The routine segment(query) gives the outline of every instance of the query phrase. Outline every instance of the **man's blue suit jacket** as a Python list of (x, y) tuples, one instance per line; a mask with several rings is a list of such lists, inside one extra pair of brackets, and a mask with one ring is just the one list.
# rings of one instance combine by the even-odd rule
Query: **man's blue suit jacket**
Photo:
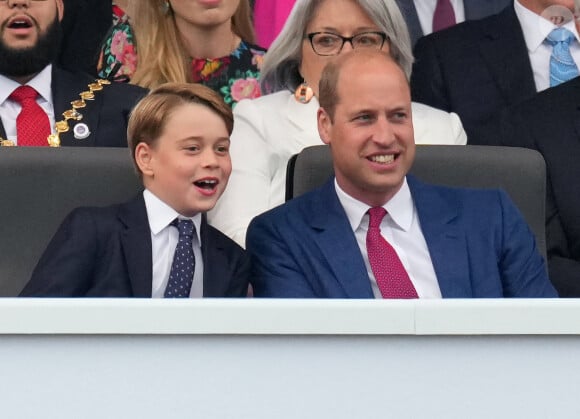
[[(49, 244), (20, 296), (35, 297), (136, 297), (147, 298), (152, 296), (152, 251), (151, 234), (143, 194), (139, 195), (129, 202), (102, 208), (78, 208), (68, 215)], [(203, 264), (203, 297), (246, 297), (250, 270), (248, 256), (237, 244), (207, 223), (204, 216), (200, 230)]]
[[(557, 297), (556, 293), (548, 279), (544, 261), (536, 247), (534, 236), (518, 211), (504, 192), (497, 190), (469, 190), (427, 185), (408, 175), (408, 182), (443, 298), (498, 297)], [(255, 218), (249, 226), (246, 244), (253, 264), (252, 283), (256, 297), (374, 298), (364, 261), (345, 213), (337, 197), (333, 179), (322, 187), (290, 201)]]

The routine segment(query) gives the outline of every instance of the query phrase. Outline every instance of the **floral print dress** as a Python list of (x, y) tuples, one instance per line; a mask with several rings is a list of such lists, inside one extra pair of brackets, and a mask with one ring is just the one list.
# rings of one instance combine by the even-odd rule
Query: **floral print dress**
[[(191, 79), (209, 87), (220, 94), (226, 103), (232, 107), (242, 99), (259, 97), (261, 93), (258, 80), (263, 57), (267, 50), (255, 45), (241, 41), (237, 48), (228, 56), (218, 58), (206, 59), (193, 58), (191, 64)], [(136, 70), (137, 62), (137, 56), (133, 31), (126, 15), (119, 17), (102, 46), (98, 67), (98, 77), (116, 81), (128, 82)]]
[(212, 59), (193, 59), (191, 64), (192, 80), (203, 84), (211, 88), (221, 94), (225, 102), (233, 108), (238, 101), (248, 98), (251, 99), (259, 97), (261, 94), (260, 86), (258, 80), (265, 49), (242, 41), (237, 48), (231, 55), (224, 57)]
[(98, 76), (105, 79), (124, 82), (129, 82), (131, 75), (136, 71), (137, 57), (135, 47), (135, 42), (132, 29), (129, 23), (128, 15), (120, 8), (113, 4), (113, 24), (102, 45), (97, 66)]

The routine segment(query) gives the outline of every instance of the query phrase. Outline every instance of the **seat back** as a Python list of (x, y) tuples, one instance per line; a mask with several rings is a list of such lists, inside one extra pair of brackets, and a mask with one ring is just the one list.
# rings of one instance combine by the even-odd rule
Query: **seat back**
[[(537, 151), (523, 148), (491, 146), (417, 145), (415, 161), (409, 173), (428, 183), (458, 187), (483, 188), (499, 188), (505, 190), (520, 210), (536, 237), (537, 245), (542, 255), (546, 257), (545, 220), (546, 172), (544, 159)], [(322, 145), (305, 148), (290, 159), (287, 170), (286, 187), (286, 200), (293, 198), (321, 185), (333, 174), (332, 160), (328, 146)]]
[(0, 152), (0, 296), (17, 296), (27, 282), (38, 260), (63, 219), (73, 209), (80, 206), (103, 206), (128, 200), (143, 188), (133, 166), (129, 150), (124, 148), (63, 147), (58, 149), (46, 147), (3, 147)]

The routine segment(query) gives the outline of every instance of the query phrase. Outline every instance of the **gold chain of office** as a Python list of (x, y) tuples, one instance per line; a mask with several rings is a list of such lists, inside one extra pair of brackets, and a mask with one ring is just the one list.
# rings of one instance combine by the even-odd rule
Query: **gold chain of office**
[[(60, 138), (60, 134), (70, 131), (69, 120), (73, 120), (78, 121), (82, 120), (83, 116), (79, 109), (84, 109), (87, 105), (86, 101), (90, 101), (94, 100), (96, 92), (102, 91), (105, 85), (111, 84), (110, 81), (103, 79), (97, 79), (95, 82), (88, 84), (88, 90), (80, 93), (79, 94), (80, 99), (70, 102), (72, 108), (62, 112), (63, 119), (55, 123), (55, 133), (51, 133), (47, 138), (48, 145), (51, 147), (59, 147), (61, 143)], [(0, 146), (16, 146), (15, 142), (11, 140), (7, 140), (0, 137)]]

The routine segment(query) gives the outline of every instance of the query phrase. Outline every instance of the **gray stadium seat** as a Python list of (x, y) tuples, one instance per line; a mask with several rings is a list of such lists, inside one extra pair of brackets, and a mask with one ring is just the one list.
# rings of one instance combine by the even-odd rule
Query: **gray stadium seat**
[(73, 209), (80, 206), (101, 206), (122, 202), (129, 199), (143, 188), (133, 166), (129, 150), (125, 148), (64, 147), (60, 148), (38, 147), (3, 147), (0, 152), (0, 296), (17, 296), (27, 282), (40, 256), (65, 216)]

